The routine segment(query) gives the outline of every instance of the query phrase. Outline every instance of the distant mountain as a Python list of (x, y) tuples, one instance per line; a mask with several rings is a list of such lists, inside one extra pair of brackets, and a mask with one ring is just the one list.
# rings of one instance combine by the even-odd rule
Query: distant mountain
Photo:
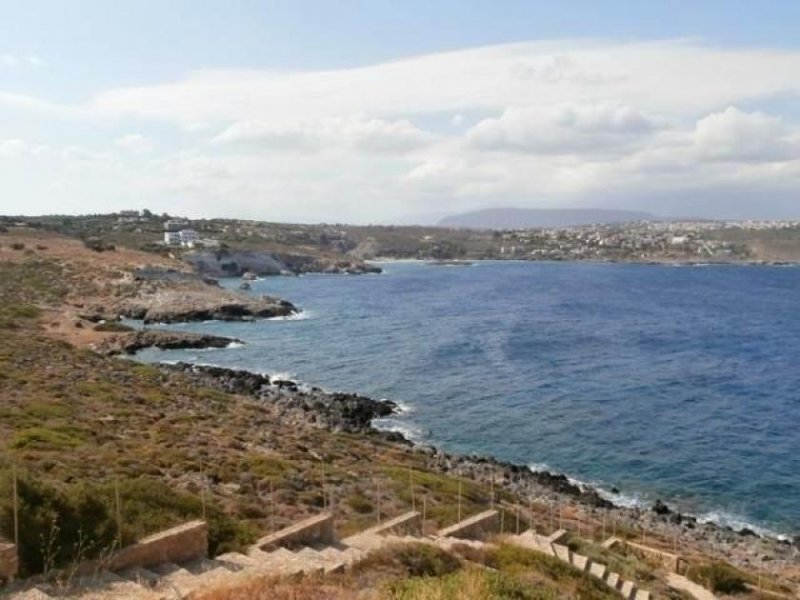
[(567, 227), (594, 224), (607, 224), (646, 220), (659, 220), (656, 216), (647, 212), (604, 209), (538, 209), (516, 208), (498, 208), (479, 210), (446, 217), (438, 221), (437, 226), (451, 228), (491, 229), (537, 228)]

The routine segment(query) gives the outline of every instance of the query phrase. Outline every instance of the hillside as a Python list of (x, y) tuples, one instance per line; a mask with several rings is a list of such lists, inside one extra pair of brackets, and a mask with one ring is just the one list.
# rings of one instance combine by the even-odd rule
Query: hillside
[(559, 228), (603, 224), (616, 224), (630, 222), (660, 220), (655, 216), (648, 212), (604, 209), (544, 209), (522, 208), (493, 208), (452, 215), (439, 220), (438, 226), (449, 228), (486, 229), (516, 229)]
[[(443, 527), (496, 504), (508, 529), (523, 514), (543, 524), (555, 514), (578, 523), (597, 540), (612, 522), (618, 534), (636, 538), (645, 527), (649, 541), (668, 547), (679, 533), (682, 550), (698, 568), (716, 559), (736, 563), (748, 581), (754, 581), (758, 556), (769, 556), (760, 572), (780, 590), (800, 577), (792, 545), (702, 524), (671, 512), (615, 509), (590, 490), (571, 485), (565, 478), (483, 458), (454, 456), (431, 448), (414, 448), (394, 434), (377, 432), (368, 423), (384, 406), (355, 395), (304, 391), (285, 382), (251, 374), (158, 367), (98, 354), (104, 340), (122, 333), (108, 322), (95, 322), (84, 312), (91, 304), (110, 304), (148, 282), (133, 283), (128, 275), (144, 268), (191, 274), (186, 265), (171, 258), (127, 249), (97, 251), (62, 235), (22, 228), (0, 233), (0, 529), (6, 537), (13, 537), (12, 472), (18, 473), (21, 574), (47, 573), (53, 580), (63, 576), (77, 560), (105, 555), (120, 539), (124, 545), (164, 527), (204, 516), (210, 524), (209, 549), (212, 555), (246, 548), (259, 536), (327, 509), (334, 510), (337, 530), (343, 537), (374, 524), (379, 515), (388, 519), (424, 502), (429, 527)], [(536, 589), (550, 590), (543, 597), (574, 597), (580, 581), (524, 556), (493, 552), (460, 557), (452, 566), (431, 571), (414, 566), (431, 558), (409, 558), (401, 569), (392, 555), (363, 566), (364, 579), (345, 578), (303, 582), (350, 597), (367, 589), (377, 597), (440, 597), (414, 595), (419, 585), (461, 590), (473, 585), (488, 590), (483, 597), (542, 597)], [(507, 572), (487, 580), (469, 569), (477, 562)], [(660, 572), (645, 564), (639, 566), (644, 581), (659, 580)], [(181, 277), (160, 282), (160, 289), (186, 285)], [(588, 587), (579, 597), (603, 598), (607, 593)], [(259, 597), (236, 589), (228, 597)], [(440, 582), (416, 579), (421, 573), (441, 578)], [(311, 591), (307, 597), (331, 597), (323, 591)], [(521, 590), (509, 596), (501, 590)]]

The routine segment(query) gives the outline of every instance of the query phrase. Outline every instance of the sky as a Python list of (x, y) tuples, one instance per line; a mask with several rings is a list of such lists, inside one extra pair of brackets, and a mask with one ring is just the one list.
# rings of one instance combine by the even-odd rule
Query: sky
[(448, 214), (493, 207), (637, 209), (669, 217), (800, 218), (800, 2), (769, 0), (536, 1), (494, 0), (314, 1), (0, 0), (0, 214), (80, 214), (142, 208), (192, 217), (233, 217), (295, 222), (428, 223)]

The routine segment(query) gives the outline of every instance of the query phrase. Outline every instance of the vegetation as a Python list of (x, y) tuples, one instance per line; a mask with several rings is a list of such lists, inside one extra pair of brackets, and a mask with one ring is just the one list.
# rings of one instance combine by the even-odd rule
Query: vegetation
[(748, 591), (747, 585), (749, 578), (740, 570), (727, 563), (721, 562), (713, 562), (706, 564), (693, 566), (688, 570), (687, 575), (692, 580), (717, 593), (726, 594), (737, 594), (744, 593)]

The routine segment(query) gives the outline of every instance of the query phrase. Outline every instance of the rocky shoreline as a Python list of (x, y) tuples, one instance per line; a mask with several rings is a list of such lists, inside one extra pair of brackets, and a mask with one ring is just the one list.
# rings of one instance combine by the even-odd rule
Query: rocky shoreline
[(132, 355), (145, 348), (156, 348), (164, 350), (225, 348), (235, 344), (245, 344), (240, 340), (233, 338), (190, 332), (155, 330), (146, 329), (115, 334), (107, 337), (94, 347), (95, 352), (110, 356), (125, 354)]
[(658, 499), (650, 508), (628, 508), (615, 504), (594, 487), (574, 482), (564, 474), (545, 471), (533, 471), (527, 466), (484, 456), (452, 454), (431, 446), (416, 446), (400, 433), (380, 430), (373, 425), (373, 420), (399, 413), (397, 404), (386, 400), (376, 400), (355, 394), (325, 391), (318, 388), (243, 370), (185, 363), (159, 365), (165, 370), (182, 372), (196, 378), (202, 384), (223, 391), (248, 396), (279, 407), (283, 418), (312, 424), (329, 430), (380, 436), (389, 441), (403, 444), (424, 456), (428, 467), (438, 472), (467, 478), (487, 484), (492, 483), (518, 495), (551, 505), (568, 506), (590, 518), (599, 519), (605, 517), (628, 528), (660, 534), (670, 539), (679, 539), (712, 554), (722, 555), (733, 563), (743, 566), (778, 569), (795, 562), (800, 545), (800, 536), (790, 540), (760, 535), (749, 529), (736, 530), (710, 522), (701, 522), (696, 516), (680, 513)]

